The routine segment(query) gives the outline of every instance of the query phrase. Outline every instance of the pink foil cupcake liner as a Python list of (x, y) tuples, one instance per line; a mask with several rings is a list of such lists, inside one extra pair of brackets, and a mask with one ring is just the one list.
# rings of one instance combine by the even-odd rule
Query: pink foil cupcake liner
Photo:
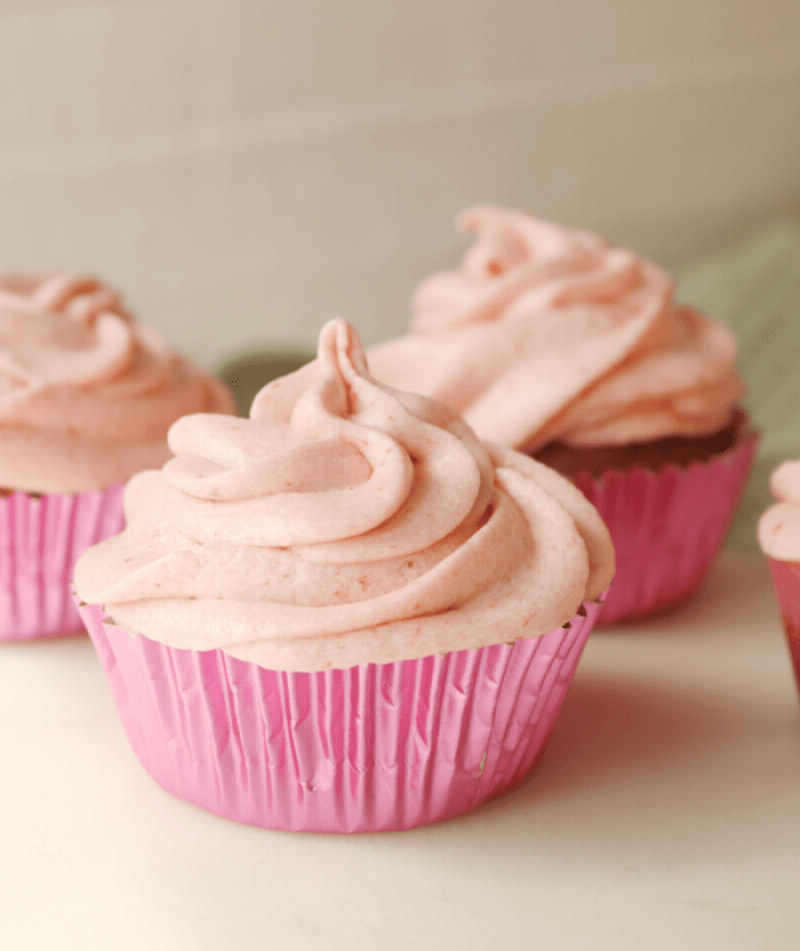
[(321, 832), (358, 832), (402, 830), (463, 814), (518, 782), (530, 769), (551, 734), (587, 638), (602, 604), (587, 603), (570, 624), (537, 638), (414, 660), (313, 673), (277, 672), (233, 658), (219, 650), (200, 652), (171, 648), (114, 625), (100, 607), (81, 605), (81, 612), (105, 670), (128, 740), (143, 766), (165, 790), (221, 816), (264, 828)]
[(800, 691), (800, 562), (787, 562), (769, 558), (770, 568), (784, 624), (791, 659), (798, 688)]
[(598, 511), (609, 529), (616, 551), (616, 573), (598, 623), (608, 624), (644, 616), (678, 603), (690, 595), (703, 580), (723, 542), (731, 520), (740, 500), (755, 457), (759, 437), (753, 435), (741, 439), (728, 451), (706, 461), (693, 463), (685, 469), (670, 464), (657, 473), (637, 467), (626, 471), (611, 470), (597, 479), (585, 472), (579, 473), (574, 482)]
[(83, 629), (83, 623), (72, 599), (70, 589), (75, 561), (88, 547), (122, 530), (124, 523), (122, 502), (124, 485), (117, 484), (105, 489), (75, 494), (50, 494), (35, 496), (19, 491), (0, 499), (0, 640), (23, 640), (74, 633)]

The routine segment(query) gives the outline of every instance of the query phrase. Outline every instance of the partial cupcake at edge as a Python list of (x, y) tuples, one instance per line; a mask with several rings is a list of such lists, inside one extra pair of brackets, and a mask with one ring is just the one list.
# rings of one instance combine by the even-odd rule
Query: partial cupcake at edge
[(173, 353), (157, 332), (132, 318), (117, 293), (92, 277), (65, 272), (0, 274), (0, 535), (3, 547), (0, 562), (0, 640), (20, 640), (74, 633), (83, 627), (69, 592), (75, 559), (90, 545), (123, 528), (122, 485), (135, 472), (163, 464), (171, 455), (165, 438), (171, 422), (191, 411), (234, 413), (233, 397), (222, 384)]
[(478, 435), (531, 455), (570, 477), (596, 507), (610, 529), (617, 553), (617, 574), (602, 614), (602, 624), (642, 617), (682, 601), (700, 584), (722, 543), (752, 466), (759, 440), (740, 404), (745, 389), (736, 368), (737, 344), (729, 328), (691, 308), (674, 303), (672, 280), (654, 265), (596, 235), (541, 221), (523, 212), (485, 205), (470, 209), (459, 220), (460, 227), (475, 238), (459, 269), (432, 275), (416, 291), (409, 334), (373, 348), (367, 356), (376, 379), (441, 400), (459, 412)]
[(555, 722), (615, 565), (610, 537), (596, 511), (565, 478), (523, 454), (480, 441), (455, 412), (436, 401), (381, 385), (370, 375), (358, 336), (346, 322), (334, 321), (322, 328), (317, 361), (262, 388), (247, 419), (199, 414), (176, 421), (168, 436), (174, 459), (132, 478), (125, 489), (126, 529), (84, 553), (76, 568), (75, 587), (129, 740), (144, 767), (165, 789), (222, 816), (266, 828), (335, 832), (405, 829), (464, 813), (522, 779), (539, 754)]
[(763, 552), (767, 556), (781, 613), (797, 685), (800, 690), (800, 461), (790, 461), (783, 462), (772, 474), (769, 485), (777, 502), (764, 512), (758, 523), (758, 541)]

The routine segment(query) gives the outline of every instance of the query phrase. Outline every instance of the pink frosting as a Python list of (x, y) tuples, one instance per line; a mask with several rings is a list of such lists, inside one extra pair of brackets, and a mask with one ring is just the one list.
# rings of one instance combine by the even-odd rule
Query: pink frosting
[(92, 278), (68, 273), (27, 274), (0, 274), (0, 487), (35, 492), (79, 492), (123, 481), (141, 469), (160, 466), (170, 455), (165, 436), (171, 423), (183, 414), (201, 411), (234, 413), (234, 403), (225, 386), (174, 354), (155, 331), (137, 322), (123, 309), (118, 294)]
[(262, 389), (254, 401), (249, 420), (199, 414), (180, 419), (170, 430), (169, 443), (176, 456), (160, 470), (133, 477), (125, 492), (126, 531), (84, 554), (76, 569), (76, 588), (86, 603), (103, 604), (118, 624), (176, 648), (217, 649), (273, 669), (313, 670), (401, 660), (543, 634), (569, 621), (580, 607), (607, 587), (613, 573), (613, 554), (607, 530), (581, 493), (548, 468), (506, 448), (482, 445), (460, 418), (440, 403), (378, 385), (369, 373), (359, 339), (348, 324), (337, 320), (322, 328), (318, 360)]
[(777, 503), (766, 510), (759, 521), (758, 530), (758, 540), (762, 549), (768, 556), (781, 561), (800, 561), (800, 461), (785, 461), (773, 472), (770, 481), (770, 486)]
[(459, 270), (433, 275), (416, 292), (411, 334), (379, 346), (368, 353), (373, 375), (390, 385), (431, 396), (455, 408), (480, 436), (531, 452), (554, 440), (578, 446), (616, 445), (674, 436), (699, 436), (716, 432), (729, 423), (744, 387), (735, 370), (737, 347), (732, 333), (723, 325), (673, 302), (673, 288), (669, 278), (653, 265), (595, 235), (543, 222), (525, 214), (488, 205), (469, 209), (460, 219), (462, 229), (477, 236)]

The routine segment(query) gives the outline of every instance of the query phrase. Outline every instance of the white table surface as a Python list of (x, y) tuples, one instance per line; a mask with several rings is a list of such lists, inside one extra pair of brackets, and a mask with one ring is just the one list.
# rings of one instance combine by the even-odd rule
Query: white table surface
[(410, 832), (356, 836), (279, 833), (235, 825), (171, 797), (150, 780), (129, 750), (88, 638), (0, 646), (0, 928), (3, 948), (171, 951), (233, 949), (572, 949), (795, 949), (800, 947), (800, 708), (766, 565), (758, 555), (726, 552), (702, 591), (690, 603), (651, 622), (592, 634), (550, 746), (521, 787), (465, 817)]

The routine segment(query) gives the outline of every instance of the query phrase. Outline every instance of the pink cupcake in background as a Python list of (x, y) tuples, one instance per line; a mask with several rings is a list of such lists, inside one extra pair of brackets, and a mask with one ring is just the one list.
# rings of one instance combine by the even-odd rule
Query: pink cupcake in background
[(335, 320), (321, 331), (318, 360), (260, 390), (248, 419), (193, 414), (173, 424), (168, 439), (175, 456), (159, 470), (135, 475), (125, 490), (126, 529), (90, 550), (77, 563), (75, 582), (85, 623), (96, 645), (129, 741), (146, 770), (168, 791), (225, 817), (267, 828), (336, 832), (400, 830), (459, 815), (522, 779), (550, 735), (614, 567), (608, 531), (593, 508), (567, 480), (521, 453), (481, 443), (457, 415), (442, 404), (380, 385), (369, 374), (359, 339), (349, 324)]
[(458, 270), (437, 274), (423, 282), (415, 296), (411, 333), (374, 348), (368, 355), (372, 372), (380, 381), (442, 400), (461, 414), (477, 434), (534, 456), (574, 480), (608, 523), (617, 553), (617, 574), (601, 618), (606, 623), (645, 615), (683, 600), (700, 583), (721, 544), (753, 463), (757, 440), (738, 404), (744, 388), (736, 369), (737, 343), (727, 327), (673, 301), (671, 280), (655, 266), (597, 236), (540, 221), (524, 213), (484, 205), (465, 212), (459, 223), (477, 238)]
[(797, 683), (800, 689), (800, 461), (786, 461), (771, 474), (770, 486), (777, 503), (764, 512), (758, 524), (758, 539), (763, 552), (767, 555), (781, 611)]
[(92, 278), (66, 273), (0, 275), (0, 604), (0, 639), (11, 640), (53, 636), (77, 631), (83, 627), (69, 593), (75, 559), (90, 545), (122, 529), (122, 484), (135, 472), (163, 464), (170, 455), (165, 436), (172, 421), (191, 411), (234, 413), (233, 399), (224, 386), (175, 355), (154, 331), (134, 321), (124, 310), (117, 294)]

